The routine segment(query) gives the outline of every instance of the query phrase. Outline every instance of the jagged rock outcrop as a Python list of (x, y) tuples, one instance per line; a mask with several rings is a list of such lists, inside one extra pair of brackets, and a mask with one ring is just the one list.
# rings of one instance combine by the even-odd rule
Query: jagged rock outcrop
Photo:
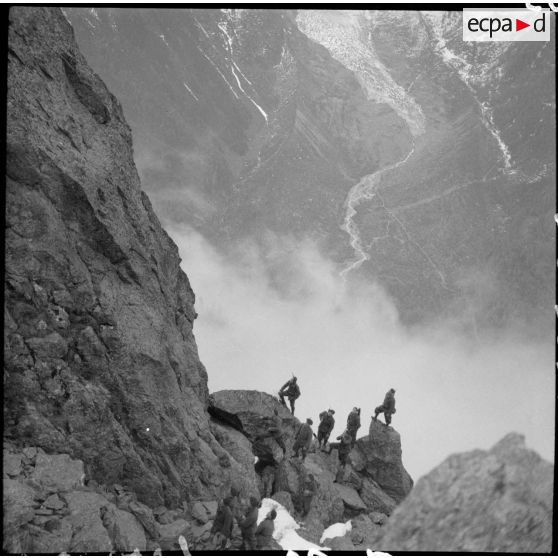
[(377, 547), (389, 551), (532, 553), (550, 553), (552, 548), (553, 492), (553, 466), (525, 447), (524, 437), (517, 434), (510, 434), (488, 451), (477, 450), (451, 456), (426, 476), (420, 479), (409, 496), (395, 511), (387, 522), (383, 536)]
[[(85, 477), (111, 487), (117, 483), (153, 508), (162, 505), (175, 509), (185, 501), (217, 499), (240, 477), (247, 492), (257, 492), (253, 475), (249, 476), (246, 461), (226, 451), (211, 431), (206, 410), (208, 394), (206, 371), (200, 362), (192, 330), (195, 317), (194, 296), (180, 263), (176, 246), (162, 228), (146, 195), (142, 192), (132, 155), (132, 137), (119, 103), (87, 64), (75, 44), (72, 28), (59, 9), (15, 7), (10, 10), (7, 131), (5, 318), (4, 437), (18, 447), (40, 447), (49, 460), (60, 453), (83, 462)], [(8, 458), (12, 472), (18, 470), (17, 458)], [(90, 518), (83, 518), (84, 534), (89, 530)], [(24, 506), (13, 517), (27, 518)], [(28, 488), (18, 488), (26, 503)], [(115, 540), (125, 541), (114, 527)], [(119, 524), (121, 514), (115, 514), (113, 523)]]
[(179, 535), (195, 540), (194, 520), (193, 514), (184, 509), (170, 510), (160, 506), (155, 513), (144, 504), (138, 502), (134, 494), (117, 485), (109, 489), (91, 480), (84, 484), (84, 462), (72, 459), (66, 454), (47, 454), (40, 448), (29, 446), (20, 449), (7, 442), (4, 447), (3, 510), (3, 549), (9, 553), (55, 554), (64, 552), (85, 553), (97, 552), (101, 553), (155, 550), (177, 550)]
[(276, 441), (268, 435), (268, 430), (272, 423), (272, 418), (276, 409), (281, 420), (283, 438), (288, 448), (292, 447), (296, 430), (301, 423), (284, 406), (280, 404), (278, 399), (268, 394), (253, 390), (223, 390), (211, 394), (208, 411), (215, 421), (228, 425), (240, 432), (251, 442), (254, 455), (264, 463), (276, 463), (282, 459), (283, 453)]
[[(304, 525), (299, 531), (301, 536), (317, 544), (325, 527), (342, 521), (353, 520), (355, 527), (351, 548), (364, 549), (378, 539), (385, 519), (412, 488), (412, 480), (406, 472), (401, 461), (401, 443), (399, 434), (392, 428), (379, 423), (371, 424), (369, 436), (359, 439), (350, 455), (350, 463), (340, 471), (337, 450), (328, 453), (320, 451), (313, 445), (304, 461), (291, 457), (295, 431), (300, 423), (274, 396), (255, 391), (225, 390), (211, 394), (209, 412), (212, 417), (212, 428), (228, 428), (235, 431), (238, 437), (237, 445), (243, 448), (242, 438), (250, 442), (253, 452), (258, 458), (256, 470), (261, 479), (260, 486), (260, 496), (271, 496), (287, 508), (290, 512), (299, 517), (302, 510), (304, 481), (310, 473), (315, 477), (318, 487), (309, 512), (304, 518)], [(283, 438), (287, 449), (287, 459), (283, 459), (283, 453), (273, 438), (266, 434), (276, 409), (282, 421)], [(342, 545), (344, 541), (338, 541), (334, 544)]]
[(380, 421), (371, 420), (368, 436), (359, 439), (351, 455), (352, 467), (365, 478), (366, 484), (362, 490), (366, 493), (366, 498), (371, 502), (376, 498), (383, 500), (389, 508), (389, 502), (384, 496), (377, 493), (377, 486), (397, 505), (408, 495), (414, 483), (402, 464), (402, 452), (400, 435), (393, 427), (387, 426)]

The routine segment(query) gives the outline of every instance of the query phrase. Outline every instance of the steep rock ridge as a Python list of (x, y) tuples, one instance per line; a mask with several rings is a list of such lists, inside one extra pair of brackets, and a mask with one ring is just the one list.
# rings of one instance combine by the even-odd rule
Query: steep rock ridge
[(509, 434), (489, 451), (478, 450), (451, 456), (426, 476), (420, 479), (409, 496), (395, 511), (388, 521), (378, 547), (388, 551), (430, 551), (516, 553), (549, 553), (552, 549), (553, 491), (554, 467), (526, 447), (523, 435)]
[[(350, 543), (357, 549), (367, 548), (378, 537), (385, 520), (412, 489), (413, 482), (402, 465), (400, 436), (393, 428), (376, 421), (371, 425), (369, 435), (359, 439), (350, 455), (349, 463), (341, 475), (337, 450), (333, 449), (330, 454), (318, 450), (314, 441), (304, 462), (291, 456), (295, 433), (300, 423), (275, 397), (258, 391), (224, 390), (210, 394), (209, 412), (212, 417), (212, 428), (227, 428), (238, 432), (238, 446), (244, 447), (242, 439), (249, 442), (253, 453), (258, 459), (255, 468), (259, 478), (260, 496), (273, 498), (295, 515), (301, 512), (303, 484), (307, 475), (313, 474), (319, 486), (309, 513), (304, 519), (304, 526), (299, 532), (304, 538), (318, 544), (325, 528), (332, 524), (350, 520), (355, 528)], [(287, 450), (287, 459), (267, 430), (276, 409), (280, 418), (283, 437)]]
[(398, 504), (407, 496), (413, 485), (413, 481), (403, 466), (401, 457), (402, 453), (400, 435), (396, 430), (379, 421), (373, 420), (370, 425), (369, 435), (359, 439), (352, 453), (353, 468), (368, 480), (374, 482), (390, 497)]
[(195, 318), (194, 295), (182, 270), (176, 247), (161, 226), (141, 188), (133, 160), (131, 134), (120, 105), (79, 53), (70, 25), (58, 9), (12, 8), (9, 41), (6, 219), (4, 437), (21, 447), (36, 446), (48, 453), (64, 453), (83, 461), (87, 478), (109, 485), (119, 483), (150, 505), (178, 506), (182, 501), (217, 497), (236, 479), (246, 491), (255, 491), (253, 473), (222, 448), (210, 431), (206, 407), (208, 395), (206, 371), (198, 358), (192, 327)]

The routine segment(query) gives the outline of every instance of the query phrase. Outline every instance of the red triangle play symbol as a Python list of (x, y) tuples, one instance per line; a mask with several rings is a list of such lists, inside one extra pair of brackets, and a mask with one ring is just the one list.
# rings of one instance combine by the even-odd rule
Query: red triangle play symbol
[(516, 18), (516, 31), (519, 31), (527, 27), (531, 27), (529, 26), (531, 25), (521, 20)]

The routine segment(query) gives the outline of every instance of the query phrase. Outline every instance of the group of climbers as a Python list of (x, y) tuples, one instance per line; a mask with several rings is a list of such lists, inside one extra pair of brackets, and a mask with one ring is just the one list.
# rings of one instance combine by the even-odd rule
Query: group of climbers
[[(229, 547), (235, 519), (241, 532), (244, 550), (249, 551), (271, 550), (276, 510), (272, 509), (261, 523), (257, 524), (258, 512), (262, 502), (252, 495), (246, 508), (242, 513), (238, 492), (231, 490), (231, 494), (220, 502), (212, 528), (213, 544), (216, 550), (223, 550)], [(355, 406), (347, 417), (347, 425), (342, 434), (336, 438), (338, 442), (328, 443), (335, 424), (334, 409), (329, 409), (320, 413), (317, 440), (319, 449), (330, 454), (333, 449), (337, 449), (340, 466), (334, 482), (339, 482), (342, 478), (349, 455), (356, 442), (358, 430), (361, 426), (361, 409)], [(292, 451), (292, 457), (299, 458), (304, 462), (311, 445), (314, 434), (312, 430), (313, 421), (310, 417), (296, 429)], [(276, 408), (260, 438), (271, 437), (283, 451), (283, 459), (288, 457), (283, 435), (282, 420)], [(308, 513), (318, 488), (316, 480), (312, 474), (307, 474), (303, 482), (300, 500), (298, 507), (305, 517)], [(375, 408), (375, 415), (371, 418), (377, 422), (379, 414), (384, 413), (386, 426), (391, 423), (391, 418), (395, 411), (395, 391), (392, 387), (386, 394), (383, 403)], [(289, 400), (291, 411), (294, 415), (295, 402), (301, 392), (294, 375), (279, 391), (280, 402), (286, 407), (285, 396)], [(262, 479), (264, 486), (264, 497), (271, 497), (273, 480), (273, 466), (267, 466), (262, 473)]]
[[(335, 447), (338, 451), (340, 463), (344, 466), (349, 453), (356, 443), (357, 433), (361, 425), (361, 409), (355, 406), (348, 416), (346, 430), (336, 439), (340, 441), (329, 444), (329, 454)], [(309, 417), (305, 423), (301, 424), (295, 435), (295, 442), (293, 448), (294, 456), (298, 457), (300, 451), (303, 461), (304, 461), (314, 435), (311, 426), (313, 422)], [(320, 413), (317, 440), (319, 449), (325, 450), (328, 445), (329, 437), (335, 425), (334, 409), (329, 409)], [(390, 426), (392, 416), (395, 412), (395, 389), (391, 388), (386, 394), (383, 403), (375, 408), (375, 413), (372, 419), (377, 422), (379, 414), (383, 413), (385, 418), (385, 425)], [(295, 402), (301, 394), (295, 375), (283, 385), (279, 392), (281, 403), (286, 407), (285, 396), (289, 399), (291, 411), (294, 415)], [(286, 457), (286, 451), (281, 433), (281, 421), (275, 409), (276, 422), (272, 433), (270, 429), (270, 435), (276, 438)]]
[[(297, 377), (293, 375), (293, 377), (284, 384), (279, 391), (279, 397), (282, 404), (286, 407), (285, 396), (289, 400), (291, 412), (294, 416), (295, 402), (300, 396), (301, 392), (297, 382)], [(327, 444), (329, 437), (335, 423), (333, 416), (334, 410), (330, 409), (319, 414), (320, 423), (318, 429), (318, 443), (319, 447)], [(379, 414), (384, 413), (386, 426), (391, 424), (391, 417), (395, 412), (395, 389), (392, 388), (386, 393), (383, 404), (375, 408), (375, 414), (372, 418), (376, 421)], [(361, 408), (354, 407), (348, 416), (346, 432), (351, 436), (353, 445), (356, 441), (356, 434), (361, 425), (360, 418)]]
[(220, 501), (211, 531), (213, 538), (213, 546), (215, 550), (224, 550), (230, 547), (234, 524), (235, 520), (242, 534), (243, 550), (251, 551), (272, 550), (272, 537), (274, 529), (274, 521), (277, 513), (274, 508), (267, 514), (265, 519), (258, 525), (258, 511), (261, 506), (260, 500), (256, 496), (251, 496), (247, 507), (242, 513), (238, 493), (231, 489), (231, 494)]

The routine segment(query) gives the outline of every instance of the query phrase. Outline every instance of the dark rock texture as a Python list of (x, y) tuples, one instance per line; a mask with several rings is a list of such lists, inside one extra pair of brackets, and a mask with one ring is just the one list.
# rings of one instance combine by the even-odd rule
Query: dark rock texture
[(120, 483), (153, 507), (162, 504), (175, 507), (184, 500), (213, 499), (230, 487), (233, 478), (246, 477), (244, 468), (220, 446), (210, 429), (206, 407), (208, 395), (206, 372), (198, 357), (192, 326), (196, 316), (193, 293), (180, 265), (176, 246), (162, 228), (142, 190), (133, 160), (132, 139), (120, 105), (77, 50), (72, 29), (59, 9), (21, 7), (10, 10), (7, 135), (4, 418), (6, 438), (22, 446), (38, 446), (48, 453), (63, 453), (83, 461), (87, 478), (109, 485)]
[(372, 420), (369, 429), (369, 435), (358, 440), (351, 455), (353, 468), (367, 479), (366, 488), (372, 499), (374, 490), (374, 485), (378, 486), (396, 503), (400, 503), (410, 491), (413, 485), (413, 481), (403, 466), (401, 457), (402, 455), (400, 435), (397, 431), (381, 422)]
[(488, 451), (477, 450), (451, 456), (433, 471), (419, 480), (410, 495), (392, 514), (384, 528), (384, 534), (378, 547), (385, 551), (462, 552), (525, 553), (550, 553), (552, 548), (553, 481), (553, 466), (525, 447), (523, 437), (517, 434), (510, 434)]

